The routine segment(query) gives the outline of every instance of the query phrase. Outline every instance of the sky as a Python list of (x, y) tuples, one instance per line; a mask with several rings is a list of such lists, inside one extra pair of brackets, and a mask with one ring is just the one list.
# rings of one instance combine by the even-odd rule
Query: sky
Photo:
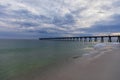
[(20, 38), (18, 39), (27, 38), (25, 39), (29, 38), (30, 39), (42, 37), (64, 37), (77, 36), (96, 35), (113, 35), (120, 34), (120, 0), (0, 0), (0, 38)]

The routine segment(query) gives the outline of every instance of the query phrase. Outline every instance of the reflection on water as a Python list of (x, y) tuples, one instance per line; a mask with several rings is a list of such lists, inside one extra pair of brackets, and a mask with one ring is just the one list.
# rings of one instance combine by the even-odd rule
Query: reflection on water
[(82, 43), (78, 41), (48, 41), (30, 40), (0, 40), (0, 80), (8, 80), (16, 76), (18, 76), (24, 74), (30, 73), (30, 72), (35, 70), (39, 68), (39, 69), (49, 65), (52, 65), (60, 61), (63, 61), (68, 59), (74, 55), (80, 55), (86, 52), (87, 52), (87, 48), (86, 50), (85, 47), (92, 47), (93, 43)]

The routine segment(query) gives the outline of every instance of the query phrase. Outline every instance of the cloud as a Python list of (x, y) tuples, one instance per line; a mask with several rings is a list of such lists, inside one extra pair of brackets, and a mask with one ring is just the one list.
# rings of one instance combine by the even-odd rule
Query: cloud
[(55, 16), (52, 21), (52, 24), (56, 24), (54, 25), (58, 26), (71, 25), (73, 25), (75, 24), (75, 21), (72, 15), (71, 14), (67, 14), (62, 17), (60, 16)]
[(120, 21), (120, 15), (115, 15), (110, 17), (113, 19), (109, 21), (106, 21), (97, 23), (93, 26), (89, 28), (84, 28), (81, 30), (87, 33), (91, 33), (92, 35), (101, 34), (101, 33), (104, 34), (108, 35), (109, 34), (119, 33), (120, 31), (120, 24), (119, 19)]
[(26, 32), (32, 34), (32, 33), (38, 35), (40, 34), (44, 36), (77, 36), (85, 34), (87, 35), (90, 34), (96, 34), (108, 32), (118, 32), (120, 31), (119, 27), (120, 25), (118, 21), (120, 20), (119, 16), (120, 14), (120, 1), (118, 0), (10, 0), (12, 1), (6, 0), (1, 0), (0, 3), (0, 27), (1, 27), (0, 31), (8, 31), (17, 32), (15, 31)]

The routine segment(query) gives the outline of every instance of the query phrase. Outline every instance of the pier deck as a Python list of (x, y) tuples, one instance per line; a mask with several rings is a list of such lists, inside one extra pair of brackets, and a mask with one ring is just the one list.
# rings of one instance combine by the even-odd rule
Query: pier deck
[(113, 39), (117, 41), (115, 42), (120, 42), (120, 35), (111, 35), (113, 36), (110, 35), (108, 36), (88, 36), (74, 37), (61, 37), (47, 38), (39, 38), (39, 40), (77, 40), (87, 42), (93, 42), (91, 41), (97, 42), (98, 40), (102, 42), (104, 42), (106, 38), (108, 42), (112, 42), (113, 40)]

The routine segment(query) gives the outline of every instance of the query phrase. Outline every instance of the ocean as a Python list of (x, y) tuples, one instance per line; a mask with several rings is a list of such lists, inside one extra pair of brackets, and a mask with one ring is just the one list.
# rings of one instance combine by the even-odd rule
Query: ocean
[(85, 53), (88, 53), (91, 48), (93, 48), (93, 47), (95, 43), (89, 42), (84, 43), (79, 41), (45, 41), (35, 40), (31, 40), (7, 39), (1, 39), (0, 42), (0, 80), (14, 80), (15, 77), (19, 77), (18, 78), (25, 75), (30, 76), (26, 74), (34, 74), (32, 73), (36, 70), (39, 71), (43, 71), (44, 67), (49, 68), (54, 65), (54, 66), (63, 62), (66, 62), (72, 59), (77, 58), (76, 56), (81, 56)]

